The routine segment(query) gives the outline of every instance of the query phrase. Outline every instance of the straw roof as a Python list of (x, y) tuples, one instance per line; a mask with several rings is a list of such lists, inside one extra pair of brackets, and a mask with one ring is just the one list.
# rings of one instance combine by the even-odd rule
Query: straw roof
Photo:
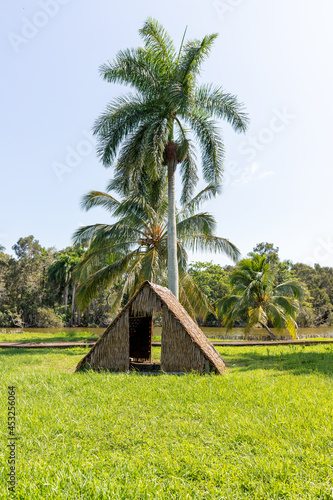
[(145, 282), (142, 287), (147, 284), (154, 290), (166, 307), (170, 310), (186, 331), (192, 340), (192, 341), (196, 343), (206, 358), (215, 366), (219, 373), (225, 372), (226, 366), (222, 358), (197, 324), (190, 316), (178, 300), (169, 289), (149, 282)]
[[(142, 283), (137, 291), (123, 309), (116, 317), (100, 337), (92, 348), (77, 366), (76, 371), (80, 369), (84, 360), (90, 355), (103, 340), (106, 335), (111, 331), (113, 327), (118, 321), (123, 314), (138, 302), (137, 297), (139, 300), (142, 293), (142, 298), (149, 297), (150, 301), (144, 300), (140, 301), (140, 310), (142, 307), (142, 312), (146, 311), (150, 315), (152, 310), (159, 311), (164, 305), (171, 312), (192, 340), (198, 347), (206, 359), (212, 363), (216, 370), (221, 374), (226, 370), (226, 366), (222, 358), (197, 324), (190, 316), (170, 290), (166, 288), (148, 281)], [(156, 300), (152, 301), (152, 295), (146, 293), (153, 291), (155, 296)]]

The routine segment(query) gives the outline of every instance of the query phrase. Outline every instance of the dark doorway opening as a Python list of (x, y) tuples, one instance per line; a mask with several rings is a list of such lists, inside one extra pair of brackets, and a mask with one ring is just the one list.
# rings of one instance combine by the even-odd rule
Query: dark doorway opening
[(131, 359), (131, 361), (138, 362), (151, 362), (151, 353), (152, 331), (153, 324), (152, 323), (152, 317), (148, 316), (143, 317), (129, 317), (129, 356)]

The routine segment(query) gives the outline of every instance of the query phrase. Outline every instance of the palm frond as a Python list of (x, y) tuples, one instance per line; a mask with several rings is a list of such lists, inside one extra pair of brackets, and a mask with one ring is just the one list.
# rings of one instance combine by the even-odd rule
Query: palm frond
[(289, 281), (281, 284), (275, 287), (275, 294), (279, 295), (281, 294), (285, 295), (289, 295), (298, 299), (299, 300), (303, 300), (306, 294), (306, 290), (303, 284), (299, 282), (295, 281)]
[(96, 295), (97, 291), (101, 288), (108, 289), (113, 284), (119, 280), (121, 276), (125, 273), (129, 266), (130, 261), (134, 258), (138, 256), (138, 251), (135, 250), (115, 262), (100, 269), (88, 277), (77, 289), (76, 300), (80, 308), (85, 309)]
[(197, 194), (197, 195), (187, 202), (179, 213), (181, 215), (191, 214), (195, 213), (205, 201), (209, 200), (219, 194), (221, 189), (219, 185), (209, 185)]
[(218, 35), (216, 34), (206, 35), (202, 40), (195, 40), (187, 42), (183, 47), (178, 62), (176, 77), (177, 80), (183, 84), (194, 78), (198, 73), (201, 66), (210, 53), (213, 44)]
[(211, 185), (219, 185), (220, 183), (223, 169), (222, 169), (224, 154), (224, 146), (221, 137), (220, 130), (217, 129), (216, 123), (198, 110), (194, 110), (191, 114), (187, 115), (185, 119), (191, 126), (201, 147), (202, 165), (203, 176), (206, 182)]
[(106, 109), (94, 123), (93, 132), (98, 138), (97, 154), (105, 166), (110, 166), (115, 158), (117, 151), (124, 139), (136, 131), (138, 127), (144, 126), (149, 127), (152, 117), (156, 119), (156, 106), (148, 99), (140, 95), (129, 94), (114, 99), (106, 108)]
[(207, 236), (213, 235), (216, 227), (216, 223), (215, 219), (213, 215), (206, 212), (202, 212), (190, 216), (184, 219), (177, 215), (177, 233), (182, 240), (186, 236), (190, 236), (198, 234), (202, 235)]
[(171, 74), (173, 69), (176, 53), (174, 45), (170, 37), (162, 25), (152, 18), (148, 18), (139, 32), (145, 43), (145, 47), (150, 50), (150, 54), (154, 56), (154, 61), (164, 66), (165, 70), (168, 74)]
[(183, 127), (178, 118), (176, 118), (177, 130), (176, 140), (178, 145), (177, 156), (182, 160), (180, 163), (180, 173), (182, 181), (182, 187), (181, 202), (184, 206), (190, 200), (198, 181), (196, 158), (195, 150), (187, 130)]
[(77, 229), (74, 233), (72, 239), (74, 245), (81, 244), (83, 244), (90, 241), (93, 237), (97, 230), (104, 227), (106, 225), (102, 224), (92, 224), (94, 225), (83, 226)]
[(86, 211), (87, 211), (94, 207), (101, 207), (114, 214), (114, 210), (119, 207), (120, 202), (113, 197), (107, 193), (102, 192), (98, 191), (90, 191), (82, 197), (80, 205)]
[(297, 300), (290, 298), (292, 297), (278, 296), (274, 296), (276, 297), (272, 297), (272, 303), (282, 309), (285, 315), (293, 317), (295, 319), (298, 311), (299, 309), (299, 303)]
[(186, 272), (184, 268), (180, 268), (179, 272), (180, 280), (180, 300), (188, 312), (192, 311), (191, 315), (194, 319), (198, 318), (204, 321), (209, 313), (212, 313), (215, 317), (215, 312), (212, 306), (209, 302), (205, 294), (201, 290), (190, 275)]
[(132, 86), (143, 93), (156, 93), (160, 88), (160, 83), (155, 66), (147, 55), (146, 51), (140, 49), (128, 49), (119, 51), (114, 60), (100, 66), (100, 74), (103, 79), (111, 83), (119, 83)]
[(217, 253), (222, 253), (229, 257), (235, 262), (239, 259), (240, 255), (238, 248), (227, 239), (214, 236), (208, 236), (201, 234), (193, 234), (189, 235), (185, 235), (180, 238), (185, 247), (189, 248), (192, 251), (208, 252)]
[(223, 119), (230, 123), (237, 132), (245, 132), (248, 126), (249, 120), (248, 116), (245, 112), (244, 105), (239, 103), (237, 97), (229, 93), (224, 92), (221, 87), (215, 87), (211, 84), (206, 84), (198, 87), (195, 97), (195, 105), (208, 114), (216, 118)]

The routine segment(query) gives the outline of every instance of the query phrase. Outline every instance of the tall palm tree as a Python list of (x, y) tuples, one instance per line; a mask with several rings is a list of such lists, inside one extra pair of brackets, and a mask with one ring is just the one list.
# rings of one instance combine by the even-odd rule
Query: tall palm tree
[[(115, 185), (114, 180), (109, 184), (107, 193), (92, 191), (83, 197), (82, 206), (86, 211), (96, 206), (104, 207), (118, 220), (113, 224), (96, 224), (78, 229), (74, 236), (74, 243), (90, 242), (89, 248), (77, 269), (81, 285), (77, 291), (77, 302), (83, 309), (87, 306), (100, 288), (122, 283), (119, 293), (112, 307), (112, 312), (117, 312), (125, 292), (134, 293), (140, 283), (146, 280), (164, 283), (167, 266), (168, 244), (169, 233), (167, 222), (168, 204), (165, 179), (150, 181), (144, 176), (140, 185), (139, 193), (132, 193), (119, 202), (109, 192)], [(197, 213), (197, 209), (202, 202), (216, 193), (216, 186), (209, 186), (186, 204), (177, 214), (177, 224), (178, 240), (177, 245), (180, 279), (180, 301), (192, 316), (205, 318), (208, 312), (214, 312), (207, 299), (186, 271), (188, 259), (186, 249), (223, 252), (235, 260), (240, 256), (237, 248), (227, 240), (214, 235), (215, 223), (213, 216), (205, 212)]]
[(299, 309), (299, 302), (304, 295), (305, 290), (302, 284), (296, 281), (288, 281), (275, 286), (276, 268), (273, 263), (269, 261), (267, 255), (251, 254), (251, 258), (240, 261), (230, 276), (230, 283), (232, 287), (231, 294), (219, 302), (217, 306), (218, 315), (224, 320), (227, 330), (231, 329), (236, 319), (240, 317), (247, 317), (245, 330), (246, 334), (258, 323), (264, 328), (275, 341), (277, 338), (269, 328), (268, 321), (279, 331), (286, 330), (295, 338), (297, 329), (296, 316)]
[(198, 179), (194, 143), (200, 144), (203, 176), (207, 184), (214, 185), (220, 183), (224, 151), (223, 142), (215, 119), (226, 119), (237, 132), (246, 131), (248, 118), (236, 97), (210, 84), (199, 85), (197, 81), (203, 63), (207, 58), (218, 34), (207, 35), (201, 40), (194, 40), (184, 43), (184, 37), (178, 52), (167, 33), (157, 21), (149, 18), (139, 31), (144, 47), (120, 51), (112, 62), (108, 62), (100, 67), (101, 76), (108, 82), (125, 84), (131, 86), (135, 92), (120, 97), (112, 101), (96, 121), (94, 131), (98, 139), (98, 155), (105, 166), (114, 165), (119, 192), (128, 193), (132, 190), (136, 190), (144, 168), (149, 168), (150, 176), (156, 179), (161, 175), (161, 170), (167, 170), (168, 182), (168, 285), (173, 294), (178, 298), (178, 277), (175, 188), (175, 173), (179, 163), (183, 187), (181, 200), (184, 205), (192, 196)]

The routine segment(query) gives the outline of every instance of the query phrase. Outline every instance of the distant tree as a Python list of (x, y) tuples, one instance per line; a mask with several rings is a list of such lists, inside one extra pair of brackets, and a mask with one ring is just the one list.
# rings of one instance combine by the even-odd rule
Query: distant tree
[[(229, 282), (229, 273), (219, 265), (212, 262), (194, 262), (189, 265), (189, 274), (200, 289), (207, 297), (210, 303), (215, 307), (217, 301), (229, 294), (230, 290), (228, 282)], [(213, 326), (219, 326), (221, 322), (217, 319), (215, 314), (209, 313), (203, 324)]]
[(279, 247), (274, 247), (274, 243), (261, 242), (256, 245), (251, 253), (248, 254), (250, 257), (255, 254), (267, 257), (267, 261), (275, 266), (276, 272), (276, 284), (282, 283), (285, 281), (289, 281), (294, 279), (292, 272), (292, 261), (288, 260), (281, 261), (279, 257)]
[(34, 257), (38, 256), (42, 252), (42, 248), (38, 240), (35, 239), (33, 235), (27, 236), (29, 237), (20, 238), (16, 244), (14, 244), (12, 248), (19, 259)]
[(312, 310), (311, 315), (315, 326), (327, 326), (333, 324), (333, 269), (328, 267), (321, 267), (318, 263), (313, 267), (300, 263), (292, 265), (292, 272), (295, 277), (305, 283), (309, 291), (310, 296), (308, 308), (310, 305)]
[(229, 275), (219, 264), (215, 264), (212, 262), (192, 262), (189, 267), (189, 273), (202, 291), (204, 292), (211, 304), (215, 304), (218, 299), (220, 299), (229, 294), (230, 290), (229, 285)]
[(48, 277), (51, 282), (54, 282), (62, 287), (64, 291), (63, 294), (63, 305), (67, 308), (68, 300), (69, 288), (72, 278), (72, 273), (78, 261), (73, 257), (73, 255), (60, 252), (57, 254), (55, 259), (48, 269)]
[(276, 268), (268, 259), (267, 255), (252, 254), (252, 257), (241, 261), (230, 275), (231, 294), (219, 302), (217, 307), (218, 315), (225, 323), (228, 330), (232, 328), (236, 319), (244, 315), (248, 318), (245, 328), (246, 335), (255, 325), (260, 324), (269, 334), (273, 339), (278, 340), (268, 326), (269, 322), (279, 331), (286, 329), (295, 339), (297, 329), (296, 318), (299, 308), (299, 302), (304, 296), (304, 287), (298, 281), (291, 281), (275, 285)]
[(267, 256), (267, 261), (276, 264), (279, 262), (279, 257), (278, 255), (279, 251), (279, 247), (274, 247), (274, 243), (260, 242), (262, 243), (258, 243), (253, 249), (253, 252), (248, 255), (254, 254), (258, 254), (262, 256), (265, 255)]
[(37, 307), (48, 306), (52, 303), (54, 296), (54, 291), (47, 288), (47, 269), (53, 259), (53, 249), (44, 249), (32, 235), (29, 236), (20, 238), (16, 244), (12, 247), (15, 253), (16, 257), (12, 257), (8, 256), (3, 274), (2, 281), (6, 291), (4, 299), (7, 309), (7, 317), (15, 318), (16, 325), (19, 320), (16, 318), (21, 318), (21, 323), (27, 325), (35, 325)]
[(75, 296), (78, 285), (78, 283), (74, 275), (74, 270), (80, 261), (84, 251), (83, 246), (75, 249), (71, 248), (57, 254), (55, 260), (48, 269), (48, 274), (49, 280), (55, 282), (63, 287), (64, 291), (63, 299), (64, 307), (67, 308), (68, 301), (69, 287), (72, 286), (72, 299), (70, 323), (73, 325), (74, 318)]

